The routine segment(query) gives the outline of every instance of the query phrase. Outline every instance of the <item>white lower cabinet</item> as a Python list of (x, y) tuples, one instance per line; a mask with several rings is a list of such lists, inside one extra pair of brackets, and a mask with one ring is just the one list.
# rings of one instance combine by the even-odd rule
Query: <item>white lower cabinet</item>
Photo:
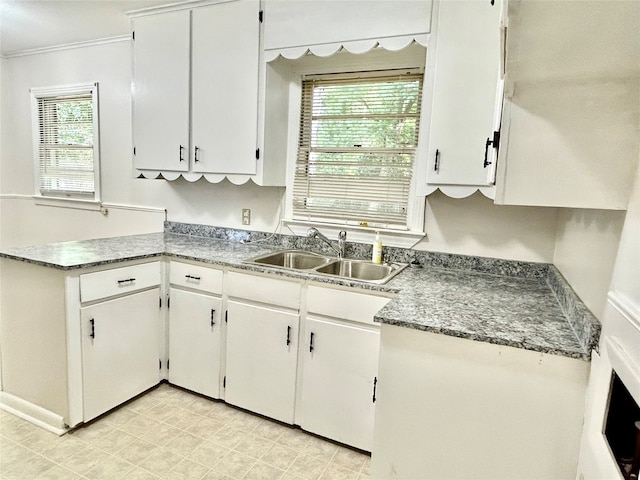
[(158, 287), (145, 291), (88, 306), (81, 309), (82, 380), (83, 384), (83, 421), (88, 421), (126, 401), (160, 382), (159, 380), (160, 310), (158, 306), (160, 293)]
[(227, 308), (228, 317), (227, 330), (226, 381), (225, 400), (229, 403), (290, 424), (294, 424), (294, 411), (298, 349), (299, 317), (298, 313), (233, 301), (229, 301)]
[(301, 401), (301, 426), (306, 430), (364, 450), (371, 451), (373, 435), (379, 344), (379, 329), (374, 327), (345, 324), (329, 320), (317, 319), (307, 317), (305, 328), (305, 347)]
[(222, 270), (185, 262), (171, 261), (169, 265), (169, 304), (167, 374), (170, 383), (213, 398), (220, 398), (222, 344), (224, 336), (224, 316), (222, 299), (224, 274)]
[(169, 361), (168, 378), (171, 383), (213, 398), (220, 398), (220, 379), (222, 315), (222, 302), (220, 298), (210, 295), (170, 288), (169, 351)]
[(372, 449), (376, 396), (380, 327), (372, 318), (390, 299), (351, 289), (327, 287), (312, 284), (307, 287), (304, 343), (301, 347), (301, 359), (302, 377), (297, 416), (298, 422), (303, 429), (346, 444), (368, 451)]

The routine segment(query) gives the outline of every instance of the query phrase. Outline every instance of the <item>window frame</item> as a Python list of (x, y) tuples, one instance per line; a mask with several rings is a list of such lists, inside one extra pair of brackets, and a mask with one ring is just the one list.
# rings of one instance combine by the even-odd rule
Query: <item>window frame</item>
[[(293, 201), (291, 215), (294, 220), (337, 225), (344, 227), (369, 226), (376, 230), (405, 231), (410, 229), (409, 206), (411, 202), (411, 185), (414, 179), (418, 154), (418, 144), (424, 76), (424, 72), (418, 68), (405, 68), (401, 69), (382, 70), (358, 72), (303, 75), (301, 79), (301, 92), (305, 91), (304, 84), (309, 84), (306, 95), (302, 93), (300, 104), (300, 117), (305, 111), (308, 118), (304, 125), (299, 125), (299, 140), (297, 146), (295, 168), (297, 173), (305, 164), (308, 168), (313, 164), (303, 161), (314, 152), (321, 152), (322, 148), (312, 146), (310, 142), (314, 131), (310, 120), (314, 107), (310, 105), (304, 105), (304, 99), (313, 102), (315, 88), (346, 86), (356, 86), (365, 84), (382, 85), (389, 85), (389, 83), (420, 82), (417, 102), (418, 112), (413, 114), (407, 112), (407, 118), (415, 118), (419, 128), (415, 133), (416, 142), (411, 152), (410, 176), (406, 184), (403, 220), (388, 221), (381, 216), (382, 212), (377, 212), (375, 217), (367, 220), (365, 212), (361, 218), (347, 218), (341, 214), (341, 218), (329, 219), (318, 212), (314, 215), (312, 211), (306, 212), (304, 208), (296, 207)], [(331, 187), (322, 181), (321, 176), (296, 183), (298, 176), (294, 173), (293, 192), (294, 201), (296, 196), (296, 184), (300, 188), (316, 185), (316, 188), (325, 189)], [(404, 148), (398, 146), (375, 148), (365, 150), (390, 155), (394, 153), (405, 154)], [(331, 148), (359, 154), (357, 148), (336, 146)], [(375, 180), (364, 180), (372, 188)], [(336, 181), (340, 181), (341, 175), (337, 175)], [(375, 113), (371, 118), (378, 118)], [(304, 141), (305, 145), (300, 144)], [(382, 202), (387, 203), (381, 198)]]
[[(54, 204), (72, 202), (80, 204), (97, 204), (101, 203), (100, 146), (99, 111), (99, 95), (98, 82), (46, 87), (35, 87), (30, 89), (31, 99), (32, 134), (34, 177), (34, 198), (50, 200)], [(93, 141), (93, 195), (75, 194), (61, 191), (59, 195), (42, 193), (40, 167), (41, 163), (40, 152), (40, 139), (39, 100), (61, 96), (80, 95), (86, 95), (91, 94), (92, 105)]]
[[(309, 226), (315, 226), (331, 238), (335, 238), (339, 231), (344, 230), (348, 232), (349, 241), (367, 243), (372, 243), (378, 230), (382, 234), (383, 245), (407, 248), (413, 247), (425, 237), (425, 219), (426, 201), (425, 196), (418, 194), (419, 177), (423, 167), (425, 146), (430, 122), (429, 99), (432, 92), (431, 76), (427, 69), (427, 48), (417, 45), (412, 45), (404, 49), (395, 51), (376, 48), (360, 55), (344, 51), (336, 53), (329, 57), (321, 57), (310, 54), (294, 59), (278, 57), (267, 63), (267, 67), (273, 74), (287, 83), (288, 117), (286, 121), (287, 137), (287, 178), (281, 224), (295, 235), (305, 236)], [(379, 70), (407, 69), (424, 73), (419, 135), (407, 208), (407, 230), (395, 230), (299, 220), (293, 220), (293, 183), (298, 147), (298, 140), (301, 110), (302, 80), (303, 76), (323, 74), (343, 74), (351, 72), (373, 73)]]

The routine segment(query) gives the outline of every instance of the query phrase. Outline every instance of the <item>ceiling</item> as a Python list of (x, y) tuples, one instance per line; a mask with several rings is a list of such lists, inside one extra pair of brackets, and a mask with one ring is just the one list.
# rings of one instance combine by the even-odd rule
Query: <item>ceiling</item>
[(92, 40), (128, 34), (130, 28), (129, 18), (124, 14), (128, 11), (176, 2), (171, 0), (0, 0), (0, 54), (5, 55), (26, 50)]

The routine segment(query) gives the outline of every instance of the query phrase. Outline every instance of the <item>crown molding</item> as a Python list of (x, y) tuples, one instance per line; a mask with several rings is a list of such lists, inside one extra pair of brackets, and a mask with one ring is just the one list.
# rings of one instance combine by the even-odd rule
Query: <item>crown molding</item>
[(41, 54), (74, 49), (90, 47), (106, 44), (129, 41), (132, 37), (128, 34), (126, 35), (122, 35), (86, 41), (76, 42), (51, 46), (6, 53), (1, 55), (0, 58), (14, 58), (24, 56)]

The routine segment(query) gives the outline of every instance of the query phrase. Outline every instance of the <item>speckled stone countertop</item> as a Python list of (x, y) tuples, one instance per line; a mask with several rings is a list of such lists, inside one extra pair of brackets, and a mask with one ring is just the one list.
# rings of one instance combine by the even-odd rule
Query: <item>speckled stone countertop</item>
[[(302, 272), (242, 263), (248, 258), (279, 249), (309, 247), (289, 238), (238, 236), (234, 231), (222, 238), (172, 232), (171, 227), (164, 233), (150, 234), (2, 249), (0, 256), (62, 270), (73, 270), (161, 256), (268, 273), (295, 278), (342, 285), (394, 294), (394, 298), (374, 317), (382, 323), (541, 352), (588, 360), (599, 339), (600, 325), (552, 265), (510, 261), (425, 252), (410, 252), (425, 268), (407, 268), (385, 285), (376, 285)], [(407, 251), (388, 249), (392, 257), (406, 257)], [(363, 256), (355, 246), (348, 256)]]

